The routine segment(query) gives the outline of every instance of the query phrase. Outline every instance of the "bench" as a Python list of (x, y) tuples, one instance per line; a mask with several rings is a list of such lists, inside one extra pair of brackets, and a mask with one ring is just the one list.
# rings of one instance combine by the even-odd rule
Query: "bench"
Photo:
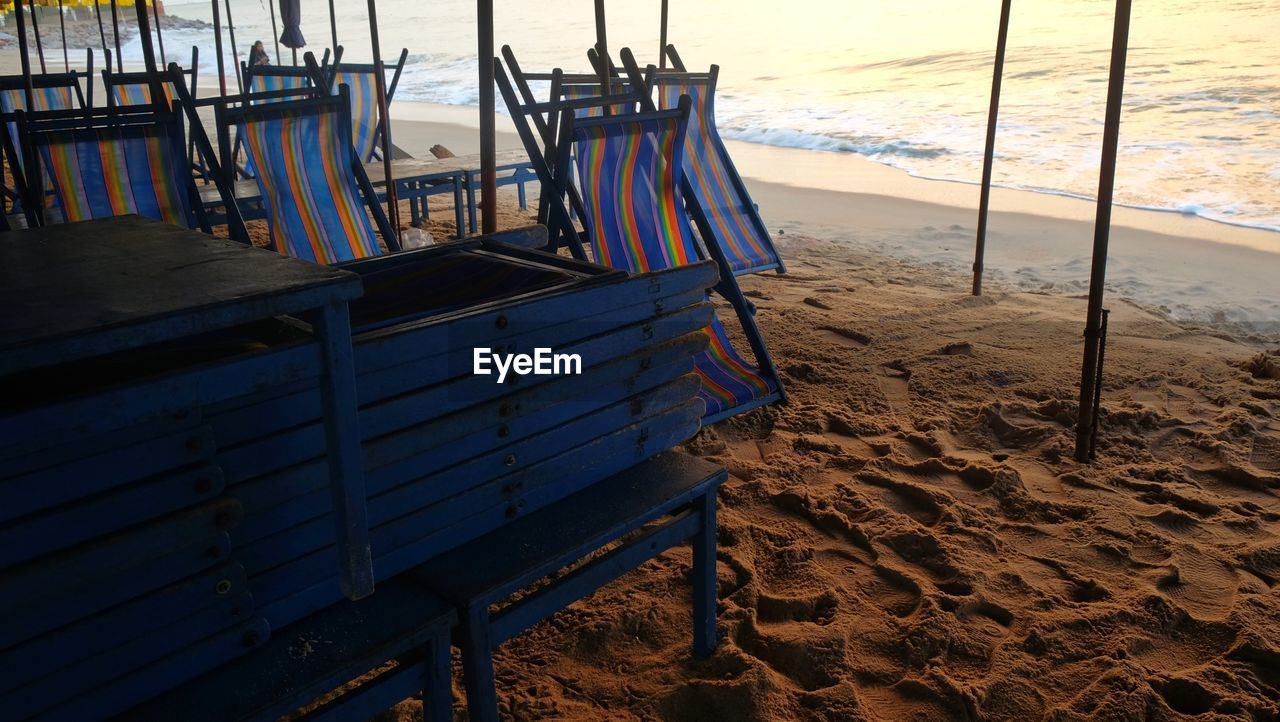
[[(693, 544), (693, 644), (695, 655), (708, 656), (716, 645), (715, 503), (717, 489), (727, 476), (721, 467), (679, 452), (666, 452), (421, 565), (410, 574), (422, 584), (457, 607), (460, 624), (453, 639), (462, 653), (465, 686), (470, 719), (485, 722), (498, 719), (492, 656), (495, 647), (662, 552), (689, 539)], [(489, 609), (524, 588), (627, 536), (625, 542), (494, 613)]]
[[(452, 721), (452, 702), (449, 634), (457, 619), (453, 607), (407, 578), (380, 584), (374, 595), (355, 602), (343, 601), (273, 633), (271, 640), (259, 649), (123, 715), (121, 719), (142, 721), (179, 719), (189, 722), (273, 721), (311, 704), (299, 720), (365, 720), (416, 694), (423, 694), (425, 719), (431, 722)], [(354, 685), (347, 684), (376, 670), (377, 674)]]

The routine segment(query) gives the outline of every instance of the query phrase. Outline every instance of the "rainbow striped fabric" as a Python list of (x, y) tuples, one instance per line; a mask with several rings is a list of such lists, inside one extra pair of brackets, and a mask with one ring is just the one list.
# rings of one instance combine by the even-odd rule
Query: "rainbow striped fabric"
[(66, 221), (70, 222), (130, 214), (136, 214), (175, 225), (193, 227), (193, 218), (182, 180), (185, 163), (168, 127), (157, 125), (67, 130), (35, 134), (33, 139)]
[[(125, 83), (111, 84), (110, 89), (113, 103), (117, 106), (149, 105), (152, 101), (149, 82), (129, 82)], [(172, 102), (176, 92), (168, 80), (162, 83), (167, 107), (172, 107)]]
[(243, 139), (249, 159), (257, 170), (256, 178), (267, 214), (272, 241), (280, 254), (326, 264), (380, 255), (381, 251), (370, 220), (364, 209), (356, 181), (351, 172), (351, 150), (340, 140), (339, 113), (328, 109), (292, 112), (240, 122), (237, 127), (239, 137)]
[[(597, 263), (640, 273), (687, 265), (700, 260), (679, 187), (680, 177), (675, 169), (678, 159), (679, 118), (668, 118), (574, 127), (576, 165), (587, 218), (585, 222)], [(694, 359), (703, 383), (700, 395), (706, 403), (705, 417), (722, 417), (727, 411), (777, 392), (776, 383), (736, 353), (718, 317), (705, 329), (711, 345)]]
[[(287, 90), (294, 90), (309, 87), (310, 81), (305, 75), (293, 74), (287, 75), (273, 74), (269, 71), (260, 68), (250, 75), (250, 93), (257, 93)], [(292, 98), (286, 97), (255, 101), (255, 104), (265, 104), (283, 102)]]
[[(8, 114), (17, 110), (32, 111), (66, 110), (79, 107), (77, 96), (74, 88), (68, 85), (47, 87), (34, 87), (33, 92), (34, 108), (27, 108), (25, 92), (23, 88), (11, 88), (0, 90), (0, 112)], [(19, 134), (16, 122), (9, 122), (6, 129), (15, 148), (20, 148)], [(23, 160), (19, 152), (17, 161), (21, 167)]]
[(735, 276), (783, 267), (781, 261), (764, 224), (741, 183), (716, 128), (713, 107), (714, 84), (708, 78), (693, 79), (658, 75), (657, 82), (660, 108), (676, 108), (682, 95), (689, 95), (693, 101), (685, 144), (684, 171), (724, 253)]
[[(562, 100), (573, 100), (599, 97), (601, 84), (597, 83), (565, 83), (560, 86), (560, 95)], [(601, 117), (604, 113), (604, 106), (592, 106), (575, 110), (575, 117), (579, 118), (594, 117)], [(635, 112), (635, 102), (630, 103), (622, 103), (612, 106), (616, 112)], [(618, 92), (625, 92), (627, 88), (618, 88)]]
[(349, 88), (351, 109), (353, 145), (361, 162), (370, 162), (373, 158), (377, 145), (380, 118), (377, 103), (377, 77), (374, 69), (343, 69), (341, 65), (332, 86), (336, 95), (340, 85), (346, 84)]

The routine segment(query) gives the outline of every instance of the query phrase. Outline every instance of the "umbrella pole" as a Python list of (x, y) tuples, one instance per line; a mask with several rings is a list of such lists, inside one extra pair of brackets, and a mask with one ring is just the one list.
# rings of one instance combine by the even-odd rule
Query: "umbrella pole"
[(280, 65), (280, 57), (279, 34), (276, 21), (276, 8), (275, 4), (276, 0), (269, 0), (269, 5), (271, 20), (275, 53), (277, 65)]
[(973, 271), (972, 295), (980, 296), (982, 291), (983, 272), (988, 214), (994, 150), (996, 138), (1000, 96), (1011, 5), (1011, 0), (1003, 0), (999, 25), (988, 120), (981, 186)]
[(227, 23), (229, 38), (233, 55), (233, 67), (236, 72), (237, 88), (240, 93), (244, 93), (242, 74), (239, 70), (240, 64), (234, 29), (234, 23), (231, 11), (231, 4), (230, 0), (225, 0)]
[(494, 54), (494, 23), (493, 0), (477, 0), (479, 79), (481, 174), (481, 189), (483, 201), (481, 232), (487, 234), (497, 232), (496, 140), (496, 104), (494, 63), (498, 62)]
[(60, 25), (60, 31), (61, 41), (64, 58), (64, 68), (65, 72), (70, 73), (69, 56), (66, 39), (65, 18), (64, 11), (63, 0), (58, 0), (58, 5)]
[(336, 54), (338, 45), (338, 37), (336, 25), (336, 14), (334, 0), (329, 0), (328, 5), (331, 30), (331, 48)]
[(159, 9), (159, 3), (152, 3), (152, 11), (154, 16), (155, 26), (155, 34), (161, 57), (161, 67), (168, 68), (167, 57), (163, 42)]
[[(35, 107), (34, 98), (34, 93), (26, 31), (26, 24), (20, 4), (15, 4), (15, 14), (20, 44), (20, 64), (24, 80), (23, 87), (25, 102), (25, 109), (29, 112)], [(39, 180), (36, 176), (34, 164), (27, 163), (25, 175), (29, 188), (39, 188)], [(20, 171), (16, 166), (10, 170), (16, 175)]]
[(666, 69), (666, 50), (668, 34), (668, 0), (661, 0), (660, 38), (659, 59), (659, 69)]
[[(94, 8), (97, 22), (100, 33), (101, 45), (103, 52), (104, 58), (110, 60), (110, 55), (105, 35), (105, 29), (101, 12), (101, 0), (94, 0)], [(108, 62), (107, 69), (109, 71), (110, 67)]]
[(224, 98), (227, 94), (227, 85), (225, 75), (225, 62), (223, 50), (221, 27), (220, 12), (218, 4), (218, 0), (211, 0), (212, 8), (212, 17), (215, 33), (215, 51), (217, 68), (219, 77), (220, 91)]
[(1117, 0), (1114, 27), (1096, 215), (1092, 264), (1085, 332), (1085, 347), (1082, 367), (1075, 458), (1082, 463), (1089, 462), (1096, 404), (1095, 388), (1100, 386), (1099, 372), (1104, 290), (1122, 101), (1132, 0)]
[(149, 90), (153, 104), (157, 110), (167, 110), (164, 91), (157, 72), (155, 53), (152, 43), (150, 25), (147, 13), (147, 0), (134, 0), (135, 12), (138, 25), (139, 38), (141, 42), (144, 59), (144, 64), (148, 79)]
[[(35, 4), (35, 0), (28, 0), (28, 6), (30, 10), (32, 23), (32, 30), (35, 38), (36, 48), (42, 75), (47, 72), (45, 58), (43, 52), (42, 41), (40, 35), (39, 27)], [(21, 12), (21, 8), (17, 7), (18, 12)]]
[(375, 89), (380, 121), (380, 128), (383, 144), (383, 161), (386, 184), (386, 198), (388, 206), (388, 217), (398, 244), (400, 232), (399, 212), (397, 190), (393, 174), (393, 146), (387, 96), (386, 78), (381, 55), (376, 6), (376, 0), (368, 0), (367, 4), (370, 29), (371, 48), (376, 75)]
[(110, 0), (110, 4), (113, 30), (113, 39), (116, 57), (117, 72), (123, 72), (122, 58), (120, 38), (118, 5), (117, 0)]
[[(595, 0), (596, 49), (601, 60), (599, 70), (601, 85), (601, 95), (610, 95), (609, 69), (610, 57), (608, 52), (606, 26), (605, 5), (604, 0)], [(604, 113), (609, 114), (610, 110), (607, 106)]]

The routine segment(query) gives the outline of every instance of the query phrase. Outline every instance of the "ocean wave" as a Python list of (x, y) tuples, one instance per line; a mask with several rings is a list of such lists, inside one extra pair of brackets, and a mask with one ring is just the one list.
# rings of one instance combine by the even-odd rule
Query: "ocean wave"
[(786, 128), (771, 127), (763, 128), (737, 127), (730, 125), (721, 129), (722, 137), (749, 142), (784, 147), (818, 151), (851, 153), (872, 158), (880, 158), (886, 156), (898, 156), (906, 158), (931, 159), (951, 154), (948, 149), (934, 145), (919, 144), (909, 140), (879, 139), (869, 136), (853, 138), (842, 138), (829, 135), (809, 133)]

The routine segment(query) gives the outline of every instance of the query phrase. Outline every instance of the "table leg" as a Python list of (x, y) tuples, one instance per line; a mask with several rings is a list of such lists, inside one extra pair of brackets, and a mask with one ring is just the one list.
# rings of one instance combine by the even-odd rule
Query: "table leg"
[(349, 314), (346, 302), (328, 302), (318, 315), (316, 333), (322, 356), (321, 396), (334, 516), (340, 585), (344, 595), (350, 599), (358, 599), (373, 593), (374, 581), (366, 512), (366, 498), (362, 471), (353, 357)]

